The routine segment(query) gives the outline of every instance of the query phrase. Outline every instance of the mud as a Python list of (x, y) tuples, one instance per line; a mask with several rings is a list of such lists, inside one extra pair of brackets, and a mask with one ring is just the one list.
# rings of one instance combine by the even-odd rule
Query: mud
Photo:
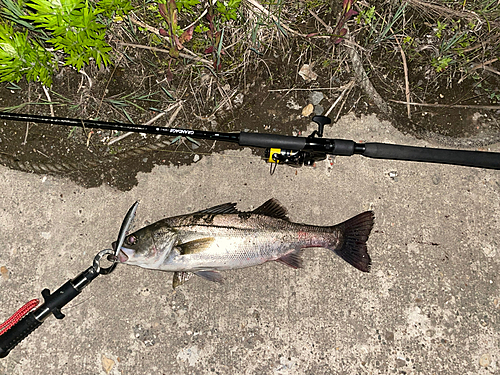
[[(302, 134), (311, 121), (302, 115), (302, 109), (309, 104), (311, 91), (321, 91), (324, 97), (315, 110), (324, 113), (334, 102), (340, 93), (337, 89), (353, 78), (348, 73), (332, 76), (332, 66), (313, 64), (313, 69), (319, 75), (315, 81), (307, 82), (299, 75), (293, 59), (272, 55), (266, 56), (245, 71), (231, 76), (215, 76), (208, 71), (200, 75), (190, 75), (193, 65), (177, 66), (178, 72), (170, 83), (160, 58), (141, 51), (130, 54), (136, 59), (133, 64), (119, 64), (107, 71), (89, 70), (86, 76), (64, 67), (56, 77), (50, 94), (52, 102), (48, 101), (39, 85), (21, 82), (17, 85), (3, 83), (0, 87), (0, 109), (27, 113), (49, 115), (51, 103), (56, 116), (112, 121), (144, 123), (175, 103), (181, 102), (181, 110), (173, 117), (174, 109), (153, 124), (174, 127), (226, 132), (253, 131), (290, 135)], [(110, 140), (120, 135), (116, 132), (38, 124), (29, 124), (3, 121), (0, 128), (0, 163), (14, 169), (37, 173), (65, 175), (86, 188), (106, 184), (127, 191), (137, 184), (137, 172), (150, 172), (155, 165), (188, 165), (213, 152), (238, 148), (236, 144), (199, 140), (194, 142), (186, 139), (168, 139), (151, 135), (134, 134), (112, 145), (107, 145)], [(478, 108), (412, 107), (411, 119), (407, 117), (406, 106), (389, 100), (404, 100), (404, 93), (397, 83), (403, 80), (397, 53), (391, 65), (380, 64), (378, 73), (372, 77), (376, 89), (393, 109), (394, 115), (389, 121), (400, 131), (443, 145), (465, 145), (482, 146), (500, 140), (500, 111)], [(467, 81), (459, 85), (446, 83), (410, 64), (412, 92), (423, 93), (421, 100), (430, 103), (446, 104), (463, 103), (477, 105), (492, 104), (484, 95), (485, 81), (481, 90)], [(357, 87), (353, 88), (331, 114), (332, 118), (352, 112), (358, 114), (379, 113), (369, 97)], [(492, 76), (488, 83), (492, 88), (499, 81)], [(253, 150), (259, 155), (264, 156), (264, 150)], [(158, 65), (150, 64), (155, 58)]]

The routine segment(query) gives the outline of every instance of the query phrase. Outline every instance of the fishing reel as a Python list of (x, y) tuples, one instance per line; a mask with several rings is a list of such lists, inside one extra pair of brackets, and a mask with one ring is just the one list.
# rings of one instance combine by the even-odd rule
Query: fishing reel
[(321, 161), (326, 159), (327, 154), (320, 152), (314, 152), (290, 150), (274, 148), (270, 148), (266, 150), (265, 159), (266, 157), (267, 162), (277, 164), (285, 164), (289, 165), (293, 167), (299, 167), (303, 165), (308, 166), (313, 166), (315, 162)]
[[(326, 159), (327, 153), (323, 151), (307, 150), (298, 150), (275, 148), (267, 148), (265, 151), (265, 158), (269, 163), (278, 164), (286, 164), (295, 167), (299, 167), (303, 165), (308, 166), (313, 166), (316, 162), (321, 161)], [(331, 123), (331, 119), (325, 116), (314, 116), (311, 120), (318, 125), (318, 129), (313, 131), (306, 139), (306, 144), (315, 144), (314, 139), (321, 138), (323, 137), (324, 125)]]

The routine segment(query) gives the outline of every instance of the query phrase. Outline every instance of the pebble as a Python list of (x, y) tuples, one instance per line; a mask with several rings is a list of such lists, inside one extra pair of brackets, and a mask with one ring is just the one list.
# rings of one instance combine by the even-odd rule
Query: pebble
[(9, 279), (9, 272), (6, 266), (2, 266), (1, 268), (0, 266), (0, 272), (2, 279), (7, 280)]
[(324, 107), (323, 106), (319, 104), (314, 106), (314, 114), (319, 116), (323, 114), (324, 110)]
[(491, 362), (491, 358), (490, 354), (484, 354), (480, 357), (479, 361), (480, 365), (484, 367), (488, 367), (489, 366)]
[(315, 106), (319, 104), (323, 99), (324, 98), (324, 94), (322, 92), (318, 91), (311, 91), (309, 95), (309, 101)]
[(301, 68), (298, 74), (307, 82), (316, 80), (318, 76), (315, 72), (312, 71), (312, 66), (311, 66), (308, 64), (304, 64)]
[(244, 94), (242, 93), (238, 93), (233, 100), (233, 104), (238, 105), (243, 104), (244, 98)]
[(302, 109), (302, 116), (307, 117), (309, 117), (313, 112), (314, 108), (313, 104), (310, 103)]
[(114, 366), (115, 362), (111, 359), (103, 355), (102, 358), (102, 364), (103, 368), (107, 375), (108, 374), (109, 374)]
[(200, 160), (200, 156), (197, 154), (195, 154), (193, 158), (193, 162), (195, 162), (195, 163)]
[(397, 180), (398, 174), (398, 172), (396, 171), (389, 171), (388, 174), (389, 177), (394, 180)]

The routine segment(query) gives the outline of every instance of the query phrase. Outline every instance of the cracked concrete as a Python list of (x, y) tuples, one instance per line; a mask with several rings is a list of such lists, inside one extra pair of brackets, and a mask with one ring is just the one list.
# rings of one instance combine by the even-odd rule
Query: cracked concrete
[[(188, 167), (157, 167), (149, 174), (138, 175), (139, 185), (126, 193), (104, 186), (87, 190), (63, 178), (27, 174), (0, 167), (0, 268), (0, 322), (47, 287), (53, 290), (91, 265), (94, 255), (114, 241), (124, 214), (135, 199), (141, 202), (135, 224), (137, 228), (165, 217), (187, 213), (225, 202), (237, 202), (240, 210), (252, 209), (274, 196), (288, 209), (292, 221), (322, 225), (335, 224), (369, 208), (375, 211), (376, 223), (368, 244), (373, 263), (371, 274), (362, 274), (326, 249), (307, 249), (303, 269), (295, 270), (276, 263), (227, 272), (223, 286), (196, 277), (175, 291), (171, 291), (172, 274), (119, 265), (113, 274), (99, 277), (63, 310), (67, 318), (58, 321), (52, 317), (0, 362), (0, 374), (277, 374), (495, 374), (500, 372), (500, 213), (500, 181), (498, 171), (443, 165), (366, 159), (360, 156), (340, 157), (308, 169), (279, 166), (272, 177), (268, 166), (248, 149), (211, 155)], [(425, 146), (430, 144), (400, 134), (386, 122), (381, 122), (374, 116), (361, 117), (347, 116), (325, 131), (327, 137)], [(499, 145), (492, 145), (491, 151), (500, 151)]]

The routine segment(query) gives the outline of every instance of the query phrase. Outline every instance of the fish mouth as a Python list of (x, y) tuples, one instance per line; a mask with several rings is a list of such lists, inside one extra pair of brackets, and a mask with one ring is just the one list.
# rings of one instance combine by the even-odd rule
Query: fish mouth
[[(117, 258), (118, 262), (123, 263), (127, 262), (128, 261), (130, 256), (133, 254), (133, 250), (122, 247), (121, 248), (117, 256)], [(116, 241), (112, 243), (112, 248), (116, 253), (116, 245), (117, 245)]]
[(121, 250), (120, 251), (118, 254), (118, 260), (120, 263), (124, 263), (128, 261), (129, 257)]

